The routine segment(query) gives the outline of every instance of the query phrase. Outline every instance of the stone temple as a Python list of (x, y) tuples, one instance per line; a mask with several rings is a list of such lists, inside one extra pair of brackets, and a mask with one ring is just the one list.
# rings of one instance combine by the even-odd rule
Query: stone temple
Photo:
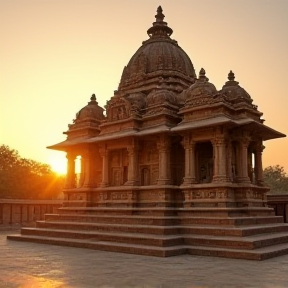
[[(45, 214), (45, 221), (38, 221), (35, 228), (22, 228), (21, 235), (12, 235), (9, 239), (37, 242), (164, 257), (182, 254), (206, 255), (260, 260), (288, 253), (288, 227), (280, 216), (275, 216), (273, 209), (267, 206), (266, 192), (270, 189), (263, 184), (262, 163), (263, 141), (286, 136), (265, 125), (260, 112), (250, 96), (238, 83), (233, 72), (229, 71), (227, 80), (221, 90), (217, 90), (207, 77), (203, 67), (197, 75), (189, 57), (176, 41), (170, 38), (173, 31), (164, 20), (162, 8), (158, 6), (155, 23), (147, 31), (149, 37), (138, 49), (124, 68), (118, 89), (107, 103), (104, 109), (100, 107), (94, 94), (86, 106), (77, 113), (74, 121), (69, 127), (66, 140), (48, 148), (67, 152), (68, 166), (63, 205), (55, 214)], [(81, 173), (76, 178), (75, 159), (81, 155)]]

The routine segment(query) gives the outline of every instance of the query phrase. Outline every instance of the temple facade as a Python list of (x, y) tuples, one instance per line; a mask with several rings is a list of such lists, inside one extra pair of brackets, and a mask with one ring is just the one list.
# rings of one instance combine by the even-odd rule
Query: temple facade
[[(203, 67), (197, 74), (189, 57), (171, 36), (173, 31), (164, 20), (164, 15), (159, 5), (152, 27), (147, 32), (149, 37), (134, 54), (123, 70), (119, 86), (104, 108), (100, 107), (94, 94), (86, 106), (80, 110), (66, 133), (67, 139), (48, 148), (67, 152), (67, 174), (63, 205), (56, 214), (50, 214), (33, 229), (23, 228), (20, 236), (10, 236), (10, 239), (22, 240), (158, 256), (171, 256), (185, 253), (261, 260), (288, 252), (288, 227), (280, 216), (275, 216), (273, 209), (267, 206), (266, 192), (270, 189), (263, 184), (262, 163), (263, 141), (286, 136), (265, 125), (262, 115), (248, 93), (238, 84), (232, 71), (228, 71), (228, 79), (223, 81), (223, 87), (219, 91), (209, 80)], [(81, 162), (81, 173), (77, 175), (74, 162), (78, 158)]]
[[(170, 38), (173, 31), (165, 22), (161, 7), (157, 11), (156, 20), (147, 32), (149, 37), (136, 52), (124, 68), (118, 89), (107, 103), (104, 109), (98, 105), (95, 95), (91, 96), (91, 101), (77, 113), (76, 118), (68, 128), (66, 141), (49, 147), (67, 152), (68, 164), (64, 206), (80, 206), (91, 207), (104, 206), (151, 207), (155, 206), (168, 207), (195, 207), (199, 206), (220, 207), (265, 207), (265, 194), (268, 189), (263, 186), (262, 163), (263, 141), (285, 136), (263, 124), (262, 114), (249, 95), (235, 80), (234, 72), (230, 71), (226, 82), (220, 91), (207, 78), (205, 70), (201, 69), (197, 78), (192, 61), (175, 40)], [(76, 177), (75, 158), (81, 156), (81, 168), (80, 177)]]

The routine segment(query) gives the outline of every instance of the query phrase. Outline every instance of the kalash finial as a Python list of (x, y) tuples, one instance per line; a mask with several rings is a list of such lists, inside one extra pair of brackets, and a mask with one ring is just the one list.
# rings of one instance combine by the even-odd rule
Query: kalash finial
[(157, 13), (155, 16), (156, 20), (157, 21), (153, 22), (153, 26), (148, 29), (147, 32), (150, 38), (170, 38), (170, 37), (173, 32), (173, 30), (169, 27), (167, 26), (167, 22), (164, 22), (163, 20), (165, 16), (162, 12), (164, 11), (160, 5), (157, 9)]
[(234, 81), (235, 77), (234, 73), (233, 73), (231, 69), (228, 75), (228, 80), (230, 81)]
[(157, 22), (163, 22), (163, 20), (165, 17), (166, 16), (162, 13), (163, 11), (163, 10), (161, 6), (160, 5), (157, 9), (157, 14), (155, 15), (156, 21)]
[(202, 69), (201, 67), (199, 74), (199, 80), (203, 81), (205, 81), (203, 80), (208, 81), (208, 78), (206, 76), (206, 72), (203, 67)]
[(96, 100), (96, 95), (94, 94), (93, 93), (90, 99), (91, 101), (87, 103), (90, 104), (98, 104), (98, 102)]

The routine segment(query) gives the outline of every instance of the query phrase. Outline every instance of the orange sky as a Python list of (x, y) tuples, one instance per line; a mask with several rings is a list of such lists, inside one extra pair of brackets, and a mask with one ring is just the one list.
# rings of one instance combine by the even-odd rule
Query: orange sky
[[(49, 150), (45, 147), (62, 141), (66, 138), (61, 132), (66, 131), (78, 111), (87, 104), (92, 93), (96, 94), (99, 104), (103, 106), (117, 88), (123, 68), (147, 37), (146, 30), (151, 26), (158, 5), (162, 5), (167, 23), (174, 31), (172, 36), (190, 57), (198, 74), (201, 67), (205, 68), (207, 77), (220, 90), (227, 79), (228, 72), (232, 69), (239, 83), (251, 96), (260, 111), (264, 112), (265, 124), (283, 133), (288, 134), (288, 35), (288, 0), (179, 0), (175, 1), (167, 0), (120, 0), (0, 0), (0, 142), (18, 150), (21, 156), (46, 163), (65, 166), (66, 161), (64, 153)], [(280, 164), (288, 173), (288, 138), (268, 141), (264, 143), (266, 147), (263, 157), (263, 166)]]

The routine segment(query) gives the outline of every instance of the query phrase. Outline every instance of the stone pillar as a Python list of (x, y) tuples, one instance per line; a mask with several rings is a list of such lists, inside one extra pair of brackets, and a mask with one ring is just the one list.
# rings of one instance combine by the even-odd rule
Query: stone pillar
[(81, 158), (81, 167), (79, 183), (79, 187), (83, 187), (85, 182), (86, 172), (86, 166), (85, 168), (86, 164), (86, 155), (83, 155), (82, 153)]
[(237, 161), (238, 159), (239, 166), (238, 164), (239, 169), (238, 171), (240, 172), (238, 176), (237, 177), (237, 182), (244, 183), (251, 183), (250, 180), (250, 178), (248, 176), (248, 148), (250, 141), (250, 139), (248, 138), (244, 138), (239, 141), (239, 147), (238, 145), (239, 150), (238, 157)]
[(65, 187), (67, 189), (75, 188), (75, 168), (75, 158), (76, 158), (75, 154), (68, 152), (67, 153), (66, 157), (67, 159), (67, 171)]
[(263, 175), (262, 158), (262, 153), (266, 146), (262, 145), (262, 142), (259, 143), (257, 143), (255, 151), (255, 176), (256, 184), (260, 186), (263, 186), (264, 181), (263, 179)]
[(108, 153), (108, 149), (104, 146), (99, 149), (99, 152), (102, 158), (102, 182), (100, 183), (100, 187), (105, 187), (109, 186), (109, 172)]
[(169, 137), (165, 135), (162, 135), (157, 144), (157, 146), (159, 153), (159, 177), (157, 181), (158, 186), (159, 185), (167, 185), (171, 184), (171, 174), (170, 157), (170, 153), (171, 145)]
[(227, 172), (227, 167), (226, 146), (226, 139), (223, 137), (216, 138), (212, 141), (214, 156), (214, 169), (213, 182), (226, 182), (228, 181)]
[(232, 182), (234, 179), (233, 170), (236, 168), (231, 166), (233, 166), (232, 163), (232, 159), (233, 147), (232, 142), (228, 140), (227, 147), (227, 176), (230, 182)]
[(191, 141), (189, 136), (184, 136), (184, 138), (182, 142), (182, 144), (185, 150), (185, 175), (183, 180), (183, 184), (186, 185), (188, 185), (196, 182), (195, 167), (195, 149), (196, 143), (193, 141)]
[(127, 147), (129, 160), (128, 171), (128, 179), (126, 183), (123, 185), (127, 185), (131, 186), (135, 185), (139, 185), (138, 165), (138, 159), (139, 149), (137, 144), (135, 143), (133, 143), (133, 145), (129, 147)]

